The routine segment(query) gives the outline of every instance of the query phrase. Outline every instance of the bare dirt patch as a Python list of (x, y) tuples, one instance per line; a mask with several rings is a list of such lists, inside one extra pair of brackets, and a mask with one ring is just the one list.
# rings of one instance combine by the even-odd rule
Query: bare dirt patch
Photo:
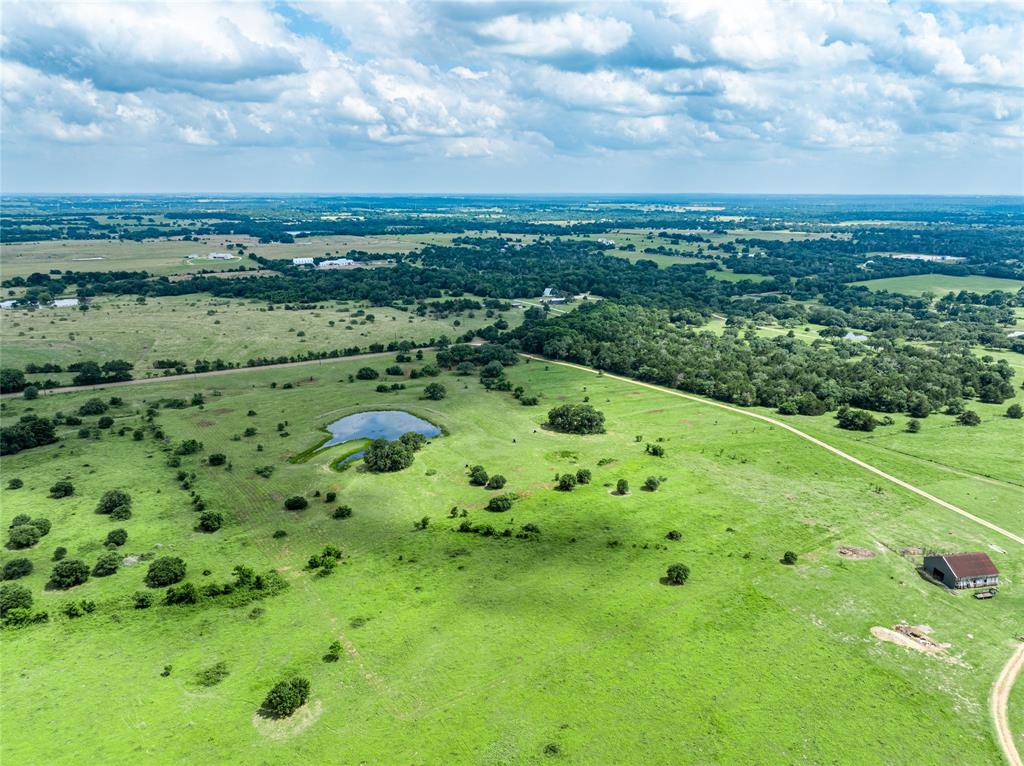
[(873, 558), (876, 554), (870, 550), (853, 546), (844, 545), (839, 547), (838, 554), (841, 558), (853, 560), (860, 560)]
[(212, 421), (206, 420), (201, 420), (196, 423), (197, 427), (204, 428), (211, 427), (216, 424)]
[(871, 628), (871, 632), (876, 638), (925, 653), (938, 654), (945, 652), (951, 645), (936, 642), (928, 636), (933, 631), (928, 625), (910, 625), (901, 623), (894, 625), (892, 629), (877, 626)]
[(258, 712), (253, 715), (252, 724), (260, 734), (274, 740), (283, 740), (296, 736), (316, 722), (322, 714), (322, 703), (318, 700), (301, 707), (290, 716), (282, 719), (277, 719), (263, 716)]

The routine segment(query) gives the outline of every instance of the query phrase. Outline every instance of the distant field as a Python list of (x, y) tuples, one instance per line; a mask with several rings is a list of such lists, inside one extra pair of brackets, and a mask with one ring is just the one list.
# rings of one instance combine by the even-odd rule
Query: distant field
[(728, 269), (721, 270), (709, 269), (706, 273), (709, 277), (725, 281), (736, 282), (746, 280), (757, 282), (767, 281), (772, 278), (766, 275), (738, 273)]
[(911, 295), (919, 295), (928, 292), (938, 295), (966, 290), (982, 293), (998, 290), (1015, 292), (1024, 286), (1024, 281), (980, 276), (966, 276), (962, 277), (937, 274), (924, 274), (911, 276), (858, 281), (854, 285), (865, 286), (873, 290), (884, 290)]
[[(322, 309), (297, 311), (266, 311), (266, 303), (212, 298), (203, 294), (150, 299), (141, 305), (132, 298), (98, 297), (87, 313), (72, 309), (6, 310), (0, 313), (0, 341), (3, 347), (4, 366), (22, 367), (28, 362), (66, 364), (77, 361), (123, 358), (137, 365), (136, 377), (142, 377), (156, 359), (177, 359), (192, 363), (199, 358), (241, 362), (253, 357), (281, 355), (390, 342), (405, 339), (424, 341), (444, 335), (454, 338), (470, 329), (492, 324), (498, 316), (488, 318), (484, 310), (453, 315), (445, 319), (420, 318), (413, 312), (349, 303), (325, 302)], [(513, 328), (521, 322), (523, 311), (514, 309), (502, 314)], [(352, 314), (359, 309), (374, 316), (374, 322)]]
[[(990, 685), (1012, 650), (1024, 603), (1024, 565), (1017, 550), (1002, 555), (988, 546), (1010, 544), (978, 525), (892, 486), (777, 428), (703, 404), (540, 361), (511, 368), (510, 381), (541, 397), (541, 407), (523, 407), (506, 393), (484, 391), (475, 376), (441, 375), (448, 398), (424, 402), (422, 380), (407, 380), (407, 390), (378, 395), (374, 381), (345, 382), (366, 361), (352, 360), (304, 369), (268, 370), (119, 388), (114, 427), (97, 438), (76, 438), (4, 459), (5, 476), (24, 480), (21, 490), (2, 489), (0, 527), (20, 512), (51, 519), (51, 533), (25, 554), (36, 567), (23, 581), (51, 622), (4, 632), (0, 679), (9, 704), (1, 707), (5, 758), (12, 763), (320, 763), (470, 763), (474, 764), (603, 763), (701, 764), (998, 763), (987, 706)], [(144, 562), (66, 591), (44, 590), (55, 545), (92, 565), (115, 525), (129, 531), (123, 554), (182, 556), (196, 587), (226, 581), (235, 563), (281, 573), (290, 586), (281, 594), (234, 609), (212, 597), (195, 606), (155, 605), (133, 610), (132, 593), (143, 589)], [(355, 409), (406, 408), (447, 428), (403, 472), (387, 474), (330, 471), (331, 449), (303, 464), (286, 460), (319, 439), (321, 425)], [(958, 596), (922, 581), (901, 548), (990, 550), (1010, 585), (991, 603)], [(172, 443), (199, 438), (204, 450), (173, 468), (152, 432), (132, 440), (148, 403), (200, 391), (207, 397), (203, 408), (159, 409), (157, 424)], [(312, 679), (311, 704), (284, 723), (260, 719), (255, 712), (272, 683), (291, 674)], [(582, 437), (542, 429), (548, 407), (586, 398), (607, 414), (607, 434)], [(933, 639), (951, 646), (932, 656), (875, 639), (870, 629), (900, 623), (931, 626)], [(467, 483), (468, 462), (506, 476), (517, 501), (507, 514), (482, 510), (493, 493)], [(73, 412), (96, 391), (7, 400), (7, 414)], [(214, 535), (194, 531), (197, 515), (174, 475), (193, 471), (192, 489), (227, 520)], [(132, 519), (118, 523), (93, 512), (103, 490), (127, 486), (136, 500)], [(330, 577), (318, 577), (305, 563), (328, 543), (341, 547), (343, 561)], [(569, 493), (552, 489), (554, 473), (591, 469), (594, 481)], [(496, 536), (458, 533), (451, 507), (466, 509), (471, 526), (493, 525)], [(669, 588), (658, 581), (674, 561), (691, 567), (689, 584)], [(51, 501), (57, 454), (76, 495)], [(214, 687), (200, 686), (196, 675), (216, 662), (226, 662), (228, 676)], [(61, 607), (84, 598), (97, 602), (96, 612), (70, 620)], [(836, 553), (841, 545), (859, 546), (870, 558), (848, 561)], [(307, 496), (309, 509), (286, 513), (283, 498)], [(352, 519), (333, 520), (329, 510), (341, 502), (353, 507)], [(662, 459), (645, 454), (643, 443), (658, 441), (667, 451)], [(656, 493), (638, 488), (651, 475), (667, 478)], [(339, 662), (322, 660), (334, 640), (343, 644)], [(204, 457), (224, 452), (230, 467), (211, 467)], [(618, 478), (629, 479), (631, 495), (611, 494)], [(533, 540), (515, 537), (527, 522), (540, 529)], [(795, 567), (778, 563), (786, 549), (800, 555)], [(269, 480), (253, 472), (266, 464), (275, 468)], [(118, 715), (96, 716), (116, 699)]]

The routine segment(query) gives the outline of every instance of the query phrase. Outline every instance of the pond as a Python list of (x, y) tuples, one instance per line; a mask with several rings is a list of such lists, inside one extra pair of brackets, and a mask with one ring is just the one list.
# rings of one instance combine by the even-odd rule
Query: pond
[[(403, 434), (412, 431), (430, 438), (442, 434), (441, 429), (427, 421), (401, 410), (385, 410), (361, 412), (346, 416), (328, 425), (327, 429), (332, 435), (320, 448), (320, 450), (357, 439), (382, 439), (395, 440)], [(362, 455), (362, 451), (347, 457), (344, 462), (356, 459)]]

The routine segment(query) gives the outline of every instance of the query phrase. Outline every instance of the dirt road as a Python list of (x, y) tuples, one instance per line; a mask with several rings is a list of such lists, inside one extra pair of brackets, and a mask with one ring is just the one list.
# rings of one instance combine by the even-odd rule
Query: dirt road
[(1024, 766), (1009, 725), (1007, 709), (1010, 692), (1018, 676), (1024, 668), (1024, 643), (1022, 641), (1003, 669), (993, 685), (990, 708), (995, 724), (999, 743), (1010, 766)]

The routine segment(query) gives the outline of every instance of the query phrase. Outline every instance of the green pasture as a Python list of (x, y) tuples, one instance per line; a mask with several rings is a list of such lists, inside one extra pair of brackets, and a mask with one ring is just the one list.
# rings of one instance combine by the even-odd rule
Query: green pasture
[(873, 290), (883, 290), (911, 295), (921, 295), (928, 292), (937, 295), (965, 290), (981, 293), (985, 293), (997, 290), (1015, 292), (1024, 287), (1024, 281), (975, 275), (967, 276), (952, 276), (940, 274), (924, 274), (919, 275), (858, 281), (854, 285), (865, 286)]
[[(23, 367), (28, 362), (65, 364), (85, 360), (130, 359), (136, 366), (135, 377), (161, 374), (150, 369), (156, 359), (176, 359), (192, 364), (197, 358), (242, 362), (255, 357), (297, 354), (309, 350), (326, 350), (409, 339), (420, 343), (444, 335), (454, 338), (471, 329), (493, 324), (497, 316), (487, 317), (485, 310), (452, 314), (445, 318), (421, 318), (411, 311), (346, 302), (328, 302), (313, 310), (289, 311), (279, 306), (271, 312), (263, 302), (216, 298), (194, 295), (147, 299), (142, 305), (133, 297), (100, 296), (93, 301), (89, 312), (72, 309), (6, 310), (0, 313), (0, 341), (3, 347), (4, 366)], [(515, 309), (502, 314), (512, 327), (522, 322), (522, 311)]]
[[(9, 763), (359, 763), (574, 764), (997, 763), (999, 756), (988, 715), (988, 691), (1020, 631), (1024, 566), (1018, 546), (774, 427), (711, 406), (556, 365), (524, 362), (508, 372), (511, 382), (542, 398), (540, 407), (523, 407), (509, 393), (486, 392), (474, 377), (440, 376), (450, 395), (440, 402), (419, 399), (426, 380), (409, 380), (407, 390), (379, 395), (375, 381), (347, 382), (364, 359), (119, 388), (114, 427), (95, 440), (66, 429), (62, 442), (4, 458), (4, 479), (21, 478), (25, 486), (1, 493), (4, 526), (19, 512), (51, 519), (53, 531), (26, 554), (36, 570), (23, 580), (51, 622), (2, 632), (2, 756)], [(43, 589), (56, 545), (92, 564), (114, 525), (129, 530), (124, 554), (174, 554), (187, 560), (189, 583), (224, 581), (235, 563), (279, 571), (291, 585), (281, 594), (235, 610), (214, 600), (194, 606), (131, 608), (131, 593), (143, 589), (144, 562), (62, 593)], [(288, 460), (322, 438), (321, 427), (345, 413), (370, 408), (403, 408), (445, 427), (405, 471), (386, 475), (332, 470), (333, 448), (297, 464)], [(900, 550), (913, 546), (943, 550), (989, 550), (1005, 575), (998, 599), (982, 602), (927, 584)], [(202, 408), (160, 409), (156, 423), (172, 445), (194, 437), (204, 450), (170, 468), (163, 442), (130, 436), (146, 406), (163, 398), (189, 398), (197, 390), (206, 396)], [(607, 416), (607, 434), (584, 437), (554, 433), (541, 427), (550, 406), (587, 399)], [(276, 680), (293, 673), (312, 679), (311, 702), (285, 722), (254, 715)], [(948, 650), (933, 656), (878, 640), (869, 631), (901, 622), (929, 626)], [(482, 510), (493, 493), (467, 484), (467, 467), (477, 463), (505, 476), (517, 500), (507, 514)], [(73, 411), (96, 391), (4, 401), (4, 417)], [(175, 471), (196, 472), (193, 489), (228, 521), (213, 535), (194, 531), (196, 516)], [(117, 523), (92, 512), (102, 492), (117, 486), (133, 493), (133, 519)], [(330, 542), (344, 551), (342, 564), (326, 579), (303, 568), (308, 558)], [(552, 489), (556, 473), (591, 469), (594, 481), (567, 494)], [(452, 508), (466, 509), (472, 525), (493, 525), (497, 537), (457, 533)], [(199, 687), (195, 675), (220, 660), (231, 672), (218, 686)], [(658, 581), (674, 561), (691, 567), (689, 584), (671, 588)], [(71, 599), (95, 599), (97, 611), (73, 620), (59, 613)], [(49, 500), (47, 487), (64, 477), (76, 485), (73, 498)], [(842, 560), (839, 545), (857, 545), (875, 554), (866, 560)], [(283, 499), (300, 493), (311, 501), (304, 511), (283, 511)], [(527, 523), (540, 527), (534, 540), (500, 536)], [(202, 458), (216, 451), (227, 455), (230, 467), (209, 467)], [(344, 646), (339, 663), (321, 659), (334, 639)], [(639, 489), (651, 474), (667, 479), (656, 493)], [(1009, 525), (1005, 516), (983, 504), (969, 509)], [(1003, 427), (986, 416), (976, 433), (990, 446), (987, 430)], [(331, 519), (334, 503), (353, 507), (350, 519)], [(631, 495), (611, 494), (618, 478), (629, 479)], [(800, 554), (796, 567), (778, 563), (787, 549)], [(646, 455), (645, 443), (661, 443), (665, 458)], [(849, 447), (879, 453), (871, 444), (847, 437)], [(336, 490), (333, 505), (314, 495)], [(253, 470), (270, 465), (269, 480)]]

